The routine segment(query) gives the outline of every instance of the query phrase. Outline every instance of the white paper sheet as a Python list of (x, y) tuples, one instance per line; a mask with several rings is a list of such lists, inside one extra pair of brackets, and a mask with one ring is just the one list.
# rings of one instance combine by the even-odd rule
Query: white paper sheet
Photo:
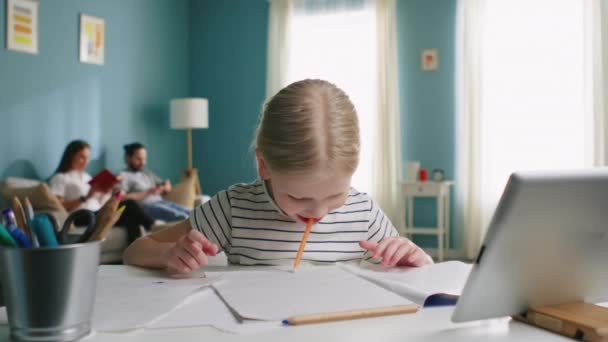
[(340, 266), (351, 272), (367, 279), (420, 305), (422, 305), (428, 296), (436, 294), (460, 295), (464, 287), (467, 278), (472, 268), (472, 265), (457, 261), (449, 261), (416, 268), (386, 267), (374, 264), (369, 264), (363, 267), (348, 265)]
[(249, 320), (239, 321), (235, 316), (212, 288), (206, 288), (191, 296), (188, 300), (164, 317), (157, 321), (150, 324), (146, 327), (150, 329), (179, 328), (201, 326), (210, 326), (224, 332), (236, 334), (248, 334), (257, 333), (274, 329), (283, 327), (280, 321), (259, 321)]
[(281, 270), (250, 272), (243, 272), (225, 273), (220, 281), (212, 285), (228, 305), (243, 318), (266, 320), (282, 320), (292, 316), (310, 314), (411, 304), (412, 302), (336, 266), (326, 266), (317, 268), (299, 269), (294, 273)]
[(209, 278), (200, 278), (176, 279), (161, 277), (135, 277), (113, 276), (100, 276), (98, 280), (94, 311), (92, 319), (92, 325), (94, 330), (106, 332), (117, 332), (131, 330), (143, 327), (147, 324), (167, 314), (199, 289), (210, 284)]
[[(166, 315), (193, 294), (202, 288), (209, 286), (212, 280), (217, 280), (219, 276), (206, 277), (205, 275), (181, 279), (165, 277), (147, 276), (98, 276), (95, 303), (92, 319), (93, 330), (105, 332), (122, 332), (137, 329)], [(0, 324), (8, 324), (8, 319), (5, 307), (0, 307)]]

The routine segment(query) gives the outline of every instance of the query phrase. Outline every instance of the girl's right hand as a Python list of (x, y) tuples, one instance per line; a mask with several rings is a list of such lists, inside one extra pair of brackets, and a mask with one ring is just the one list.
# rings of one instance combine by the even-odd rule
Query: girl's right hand
[(195, 270), (208, 264), (207, 255), (215, 256), (219, 249), (218, 246), (208, 240), (203, 234), (196, 230), (192, 229), (189, 233), (180, 237), (176, 243), (163, 254), (162, 259), (168, 273), (173, 274), (187, 274)]

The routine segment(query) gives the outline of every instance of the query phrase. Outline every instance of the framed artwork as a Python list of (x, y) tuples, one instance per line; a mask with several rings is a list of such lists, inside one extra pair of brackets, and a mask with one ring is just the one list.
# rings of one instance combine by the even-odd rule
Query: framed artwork
[(104, 19), (83, 14), (80, 14), (80, 30), (79, 53), (79, 62), (103, 65), (104, 63), (105, 29)]
[(38, 0), (7, 0), (6, 5), (7, 24), (6, 35), (7, 49), (27, 53), (38, 54)]
[(421, 69), (424, 71), (434, 71), (438, 69), (438, 50), (435, 48), (431, 49), (426, 49), (422, 50), (421, 57)]

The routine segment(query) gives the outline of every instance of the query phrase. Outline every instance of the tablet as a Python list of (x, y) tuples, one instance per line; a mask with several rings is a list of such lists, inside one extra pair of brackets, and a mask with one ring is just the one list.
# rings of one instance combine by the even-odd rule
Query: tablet
[(529, 307), (583, 301), (594, 303), (608, 301), (608, 167), (588, 170), (553, 172), (520, 172), (511, 175), (494, 214), (472, 270), (453, 313), (452, 321), (459, 322), (506, 316), (523, 313)]

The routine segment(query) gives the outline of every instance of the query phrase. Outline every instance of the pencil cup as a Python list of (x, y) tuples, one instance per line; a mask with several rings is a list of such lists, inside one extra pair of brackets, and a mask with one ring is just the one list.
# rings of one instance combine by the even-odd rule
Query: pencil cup
[(88, 335), (91, 330), (91, 319), (95, 297), (100, 250), (100, 242), (79, 243), (50, 248), (24, 248), (0, 247), (0, 276), (5, 304), (7, 310), (11, 339), (18, 341), (73, 341)]

